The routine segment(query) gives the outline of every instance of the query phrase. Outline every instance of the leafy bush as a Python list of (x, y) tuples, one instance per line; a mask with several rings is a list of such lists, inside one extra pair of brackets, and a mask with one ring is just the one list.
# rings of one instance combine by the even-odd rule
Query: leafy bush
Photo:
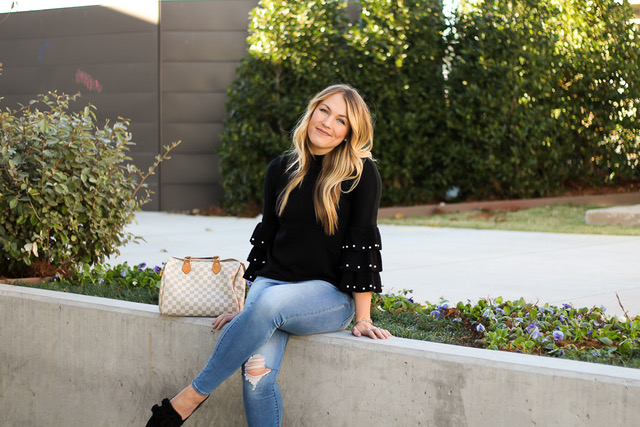
[(264, 173), (269, 162), (290, 147), (290, 133), (304, 110), (310, 97), (331, 82), (337, 81), (340, 71), (337, 58), (345, 44), (341, 34), (346, 24), (344, 12), (345, 2), (336, 0), (328, 1), (321, 0), (297, 1), (264, 0), (252, 12), (249, 40), (249, 56), (243, 60), (238, 70), (236, 79), (228, 91), (227, 112), (219, 150), (225, 197), (225, 208), (236, 213), (260, 211), (262, 204)]
[(557, 49), (560, 55), (571, 59), (563, 63), (561, 79), (554, 93), (556, 101), (552, 113), (563, 125), (561, 129), (567, 160), (568, 175), (570, 179), (584, 180), (597, 186), (640, 176), (640, 124), (638, 108), (640, 100), (640, 33), (631, 21), (633, 13), (627, 2), (613, 1), (592, 2), (588, 0), (574, 0), (574, 7), (563, 9), (557, 20), (559, 37)]
[(442, 156), (446, 130), (445, 84), (442, 67), (445, 50), (443, 34), (446, 29), (440, 1), (409, 1), (397, 2), (373, 0), (364, 0), (359, 2), (362, 8), (360, 20), (352, 26), (346, 36), (353, 52), (345, 70), (354, 86), (365, 94), (365, 99), (371, 106), (376, 117), (374, 145), (373, 154), (377, 158), (383, 184), (382, 203), (386, 205), (412, 204), (432, 200), (446, 191), (448, 183), (447, 159)]
[(640, 48), (637, 31), (629, 21), (632, 15), (629, 5), (610, 0), (598, 2), (578, 0), (561, 4), (552, 1), (524, 0), (508, 1), (487, 0), (473, 3), (461, 11), (449, 39), (453, 51), (449, 77), (449, 122), (452, 156), (459, 167), (455, 183), (465, 196), (477, 198), (532, 197), (562, 192), (568, 184), (579, 182), (597, 185), (639, 177), (638, 162), (640, 123), (637, 119), (637, 108), (640, 97)]
[(549, 112), (547, 98), (552, 94), (555, 62), (559, 61), (554, 52), (555, 36), (547, 23), (554, 12), (542, 2), (532, 0), (515, 2), (489, 1), (482, 2), (469, 12), (458, 17), (451, 39), (453, 54), (448, 82), (450, 106), (449, 128), (452, 142), (452, 156), (458, 166), (455, 184), (463, 194), (479, 197), (528, 197), (546, 194), (557, 188), (557, 171), (552, 167), (557, 163), (548, 159), (564, 146), (552, 135), (555, 124)]
[[(396, 2), (360, 1), (361, 18), (354, 23), (348, 21), (347, 2), (343, 0), (316, 0), (298, 1), (262, 0), (259, 7), (253, 10), (249, 39), (249, 56), (244, 59), (228, 92), (227, 113), (219, 150), (225, 194), (225, 207), (234, 212), (252, 211), (261, 208), (263, 177), (268, 162), (291, 146), (290, 133), (306, 107), (309, 98), (329, 84), (341, 82), (353, 85), (362, 92), (377, 118), (374, 156), (379, 159), (385, 188), (383, 204), (402, 203), (417, 199), (425, 200), (433, 196), (442, 179), (435, 164), (436, 136), (443, 123), (443, 81), (441, 66), (444, 47), (441, 37), (443, 29), (441, 7), (437, 0)], [(411, 104), (419, 104), (425, 108), (412, 109)], [(430, 147), (425, 149), (424, 140), (429, 139)]]
[(133, 213), (150, 198), (150, 194), (144, 182), (158, 164), (177, 143), (172, 144), (145, 175), (128, 161), (127, 152), (133, 143), (127, 130), (128, 120), (120, 120), (98, 129), (92, 105), (85, 107), (83, 111), (68, 113), (69, 101), (76, 101), (76, 96), (60, 95), (50, 92), (15, 110), (0, 111), (0, 276), (22, 277), (26, 275), (66, 275), (79, 266), (99, 263), (111, 255), (118, 253), (118, 248), (134, 237), (123, 228), (133, 220)]
[(374, 0), (350, 2), (360, 12), (356, 20), (348, 21), (347, 0), (301, 1), (263, 0), (252, 13), (249, 55), (243, 62), (228, 95), (227, 113), (220, 150), (226, 206), (232, 211), (259, 210), (262, 200), (262, 179), (267, 162), (289, 146), (289, 134), (311, 95), (329, 84), (343, 81), (361, 90), (376, 117), (374, 154), (378, 161), (384, 189), (382, 205), (403, 205), (442, 200), (544, 196), (565, 191), (571, 184), (603, 185), (639, 179), (640, 127), (637, 108), (640, 98), (640, 48), (629, 5), (615, 0), (565, 2), (530, 0), (464, 2), (452, 24), (445, 23), (440, 0), (398, 2)]

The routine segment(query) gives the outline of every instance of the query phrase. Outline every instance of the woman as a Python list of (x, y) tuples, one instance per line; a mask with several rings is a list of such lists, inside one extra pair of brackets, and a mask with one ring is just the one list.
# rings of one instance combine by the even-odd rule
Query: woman
[(263, 217), (251, 237), (252, 249), (245, 278), (253, 281), (242, 312), (236, 315), (224, 315), (215, 319), (212, 326), (217, 330), (229, 323), (222, 333), (206, 366), (192, 383), (170, 401), (166, 399), (152, 409), (153, 415), (146, 426), (180, 426), (218, 385), (242, 366), (244, 407), (249, 426), (277, 426), (281, 424), (282, 406), (277, 378), (289, 334), (303, 335), (338, 331), (349, 325), (356, 314), (352, 335), (381, 339), (390, 338), (389, 332), (373, 325), (370, 316), (371, 292), (380, 292), (381, 242), (376, 224), (381, 185), (380, 177), (371, 156), (373, 130), (370, 112), (359, 94), (348, 85), (333, 85), (318, 93), (310, 102), (293, 135), (294, 146), (288, 154), (274, 159), (268, 167), (265, 178)]

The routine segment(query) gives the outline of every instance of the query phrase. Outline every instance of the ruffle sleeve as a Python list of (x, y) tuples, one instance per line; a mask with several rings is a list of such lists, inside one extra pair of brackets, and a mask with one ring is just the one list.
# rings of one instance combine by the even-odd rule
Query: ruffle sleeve
[(243, 277), (249, 281), (255, 280), (257, 271), (265, 265), (267, 260), (267, 249), (270, 238), (268, 233), (262, 222), (257, 224), (251, 237), (250, 242), (253, 246), (247, 259), (249, 264)]
[(347, 229), (341, 255), (341, 271), (340, 290), (347, 292), (371, 292), (380, 293), (382, 289), (380, 274), (382, 270), (382, 261), (380, 252), (382, 248), (380, 233), (377, 226), (373, 225), (364, 227), (351, 227)]

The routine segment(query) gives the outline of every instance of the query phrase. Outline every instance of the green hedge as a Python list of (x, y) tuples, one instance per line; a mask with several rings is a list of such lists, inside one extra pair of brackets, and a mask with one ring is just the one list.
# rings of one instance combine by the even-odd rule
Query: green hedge
[(635, 109), (640, 99), (640, 88), (638, 32), (628, 23), (632, 9), (613, 0), (595, 2), (575, 0), (558, 7), (557, 2), (532, 0), (505, 1), (493, 0), (482, 2), (460, 13), (449, 41), (453, 52), (448, 82), (450, 102), (448, 132), (456, 147), (454, 157), (459, 171), (453, 183), (461, 188), (463, 196), (476, 198), (529, 197), (560, 193), (569, 185), (580, 182), (599, 186), (638, 177), (639, 127)]
[(383, 205), (408, 205), (439, 200), (537, 196), (555, 194), (575, 182), (603, 185), (638, 178), (638, 124), (636, 108), (640, 95), (638, 31), (628, 24), (632, 9), (613, 0), (575, 0), (560, 7), (552, 0), (482, 1), (460, 9), (453, 23), (445, 21), (440, 0), (408, 1), (361, 0), (350, 5), (340, 0), (280, 1), (263, 0), (252, 13), (249, 56), (244, 59), (228, 92), (227, 113), (220, 150), (226, 209), (236, 213), (259, 210), (262, 202), (262, 180), (267, 163), (290, 146), (290, 133), (311, 96), (331, 83), (345, 82), (361, 90), (376, 117), (374, 149), (383, 182)]
[(446, 113), (442, 67), (445, 50), (443, 35), (446, 26), (439, 1), (384, 1), (360, 1), (362, 8), (361, 19), (352, 26), (347, 36), (354, 53), (350, 58), (357, 58), (357, 63), (350, 63), (350, 82), (365, 94), (376, 115), (376, 121), (373, 153), (378, 160), (384, 189), (382, 203), (388, 205), (426, 202), (446, 190), (448, 180), (439, 155), (442, 151), (442, 130), (446, 128)]
[(244, 59), (237, 72), (237, 78), (228, 91), (227, 114), (222, 135), (222, 144), (219, 150), (226, 201), (226, 208), (237, 213), (259, 210), (262, 205), (262, 189), (264, 172), (269, 161), (290, 147), (290, 133), (306, 105), (309, 98), (330, 82), (339, 80), (340, 70), (336, 65), (343, 54), (342, 49), (346, 44), (342, 35), (347, 25), (342, 2), (317, 0), (300, 2), (262, 1), (260, 7), (253, 10), (249, 36), (250, 55)]

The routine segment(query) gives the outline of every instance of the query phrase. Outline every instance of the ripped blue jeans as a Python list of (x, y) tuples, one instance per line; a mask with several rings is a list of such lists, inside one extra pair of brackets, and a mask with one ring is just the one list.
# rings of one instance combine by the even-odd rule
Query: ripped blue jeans
[(282, 421), (282, 400), (277, 379), (285, 349), (290, 334), (305, 335), (332, 332), (343, 329), (351, 322), (355, 308), (352, 297), (340, 291), (333, 285), (324, 281), (316, 280), (293, 283), (258, 277), (253, 283), (247, 296), (244, 310), (225, 327), (205, 367), (192, 383), (193, 388), (201, 395), (208, 395), (239, 368), (242, 367), (244, 407), (249, 426), (280, 426)]

